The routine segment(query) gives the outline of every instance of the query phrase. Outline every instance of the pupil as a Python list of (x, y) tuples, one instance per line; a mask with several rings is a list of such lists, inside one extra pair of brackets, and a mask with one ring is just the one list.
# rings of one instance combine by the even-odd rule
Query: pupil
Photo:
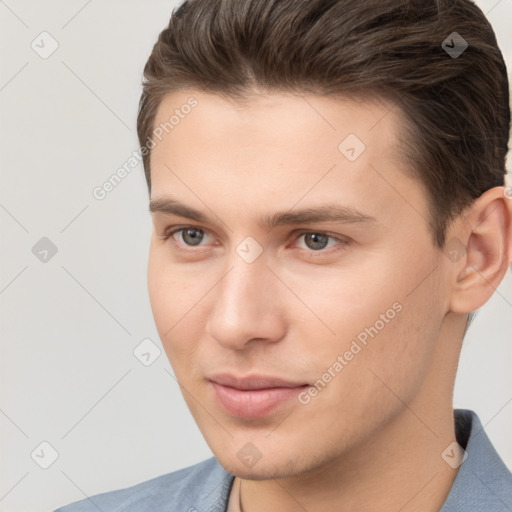
[[(305, 241), (307, 246), (312, 249), (322, 249), (326, 247), (328, 242), (328, 237), (329, 236), (315, 233), (308, 233), (305, 237)], [(308, 243), (312, 241), (312, 244)]]
[(190, 245), (195, 245), (199, 244), (201, 240), (203, 235), (202, 234), (199, 230), (195, 229), (188, 229), (183, 232), (183, 238), (186, 243)]

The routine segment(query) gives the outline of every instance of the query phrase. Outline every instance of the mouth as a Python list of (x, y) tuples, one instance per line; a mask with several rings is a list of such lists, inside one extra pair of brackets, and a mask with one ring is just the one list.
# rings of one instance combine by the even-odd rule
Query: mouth
[(244, 418), (257, 418), (265, 416), (295, 397), (310, 384), (290, 381), (281, 378), (256, 375), (241, 377), (225, 374), (210, 376), (209, 383), (216, 401), (224, 411), (233, 416)]

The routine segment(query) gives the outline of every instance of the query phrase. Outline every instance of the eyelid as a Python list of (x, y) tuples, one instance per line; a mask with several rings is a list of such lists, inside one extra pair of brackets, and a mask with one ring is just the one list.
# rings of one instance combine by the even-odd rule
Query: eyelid
[(348, 238), (338, 234), (331, 234), (330, 232), (321, 230), (309, 229), (305, 229), (294, 232), (295, 237), (297, 238), (305, 234), (317, 234), (329, 237), (329, 238), (334, 239), (341, 242), (348, 242)]

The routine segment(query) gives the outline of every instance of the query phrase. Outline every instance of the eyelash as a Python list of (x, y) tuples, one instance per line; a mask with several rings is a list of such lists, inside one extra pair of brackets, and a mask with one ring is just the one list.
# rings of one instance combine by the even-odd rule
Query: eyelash
[[(295, 241), (307, 234), (314, 234), (326, 236), (331, 240), (339, 242), (338, 246), (330, 247), (330, 248), (315, 250), (298, 248), (302, 251), (305, 251), (310, 257), (322, 256), (344, 249), (349, 243), (349, 239), (342, 239), (321, 231), (302, 231), (297, 234)], [(182, 232), (188, 229), (193, 229), (208, 234), (206, 230), (193, 226), (185, 226), (174, 229), (169, 229), (165, 231), (164, 235), (160, 237), (162, 241), (168, 241), (177, 233)], [(172, 242), (179, 250), (188, 251), (195, 246), (190, 246), (183, 244), (190, 249), (184, 249), (176, 242)], [(194, 247), (200, 247), (199, 245)]]

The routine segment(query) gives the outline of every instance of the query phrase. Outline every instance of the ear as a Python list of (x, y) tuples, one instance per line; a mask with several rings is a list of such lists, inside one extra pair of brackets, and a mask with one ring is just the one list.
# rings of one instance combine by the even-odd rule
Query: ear
[(476, 310), (485, 304), (497, 289), (510, 266), (512, 255), (512, 187), (493, 187), (477, 198), (467, 213), (454, 224), (455, 228), (447, 238), (445, 253), (453, 264), (449, 272), (452, 291), (449, 310), (455, 313), (468, 313)]

